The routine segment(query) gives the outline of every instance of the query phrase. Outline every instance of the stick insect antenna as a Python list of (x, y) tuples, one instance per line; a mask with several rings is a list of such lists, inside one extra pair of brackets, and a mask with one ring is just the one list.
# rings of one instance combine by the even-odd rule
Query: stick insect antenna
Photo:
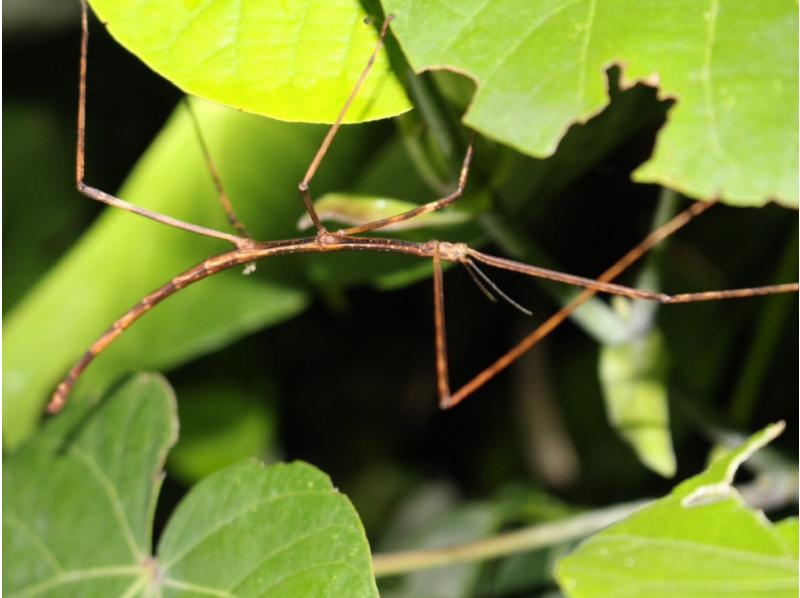
[(226, 233), (209, 228), (193, 224), (137, 206), (103, 191), (85, 184), (84, 180), (85, 168), (85, 137), (87, 64), (89, 31), (88, 24), (88, 5), (87, 0), (80, 0), (81, 8), (81, 23), (82, 29), (79, 77), (79, 97), (77, 119), (76, 172), (76, 188), (80, 193), (93, 200), (128, 211), (163, 224), (205, 236), (220, 239), (231, 243), (237, 247), (245, 247), (252, 244), (251, 239)]
[(313, 204), (309, 188), (310, 183), (315, 175), (321, 162), (331, 145), (352, 103), (367, 77), (385, 40), (389, 25), (394, 16), (388, 15), (384, 21), (380, 31), (379, 38), (370, 57), (334, 123), (328, 131), (307, 170), (302, 180), (297, 186), (308, 214), (317, 230), (318, 235), (323, 235), (327, 233), (327, 229), (323, 226)]
[[(503, 299), (510, 305), (522, 313), (528, 316), (532, 316), (532, 312), (511, 298), (504, 292), (482, 271), (478, 267), (472, 260), (466, 259), (463, 263), (480, 288), (484, 288), (479, 281), (480, 280), (493, 290), (497, 295)], [(485, 293), (489, 291), (484, 289)]]
[(479, 289), (491, 302), (496, 303), (498, 301), (494, 294), (488, 289), (472, 268), (468, 267), (465, 261), (465, 268), (470, 277), (475, 284)]

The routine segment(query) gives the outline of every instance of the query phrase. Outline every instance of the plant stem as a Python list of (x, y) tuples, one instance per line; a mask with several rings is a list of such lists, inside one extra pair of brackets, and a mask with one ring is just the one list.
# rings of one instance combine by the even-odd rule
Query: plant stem
[[(446, 547), (393, 552), (373, 555), (373, 568), (375, 577), (386, 577), (446, 566), (493, 559), (584, 538), (626, 518), (656, 501), (647, 499), (599, 509), (547, 523), (534, 525), (489, 537)], [(735, 487), (751, 508), (766, 510), (779, 509), (796, 502), (798, 494), (796, 471), (779, 464), (772, 464), (773, 468), (765, 469), (750, 483)]]
[(403, 551), (376, 555), (372, 558), (375, 577), (383, 577), (473, 561), (490, 559), (531, 550), (581, 538), (592, 534), (630, 515), (651, 502), (646, 500), (622, 504), (581, 514), (576, 516), (549, 523), (540, 524), (504, 533), (488, 538), (443, 548)]

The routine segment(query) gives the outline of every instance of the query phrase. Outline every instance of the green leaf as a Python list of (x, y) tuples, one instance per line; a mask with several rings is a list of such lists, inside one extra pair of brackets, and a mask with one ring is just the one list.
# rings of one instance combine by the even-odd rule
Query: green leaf
[(789, 517), (779, 522), (775, 525), (775, 529), (778, 534), (783, 540), (788, 553), (792, 555), (797, 560), (799, 551), (798, 540), (800, 536), (800, 529), (797, 517)]
[(643, 335), (637, 335), (621, 344), (606, 344), (601, 347), (599, 359), (599, 375), (609, 419), (616, 430), (634, 450), (642, 463), (662, 476), (669, 477), (674, 476), (676, 465), (670, 434), (667, 386), (666, 349), (662, 336), (658, 330), (654, 329)]
[[(355, 226), (397, 215), (419, 207), (419, 204), (392, 198), (336, 193), (327, 193), (314, 202), (315, 208), (321, 220), (338, 222), (348, 226)], [(477, 212), (489, 210), (489, 199), (486, 194), (468, 196), (460, 199), (456, 206), (417, 216), (411, 219), (384, 227), (380, 231), (396, 231), (445, 226), (467, 223)], [(312, 226), (312, 222), (308, 214), (303, 214), (298, 223), (298, 229), (306, 229)]]
[(120, 596), (133, 585), (145, 586), (149, 581), (147, 557), (151, 551), (151, 532), (155, 505), (162, 478), (161, 470), (167, 453), (178, 434), (173, 392), (160, 377), (140, 374), (118, 389), (87, 418), (86, 409), (72, 408), (48, 425), (46, 430), (11, 456), (3, 465), (3, 533), (5, 538), (3, 592), (6, 596)]
[(658, 86), (662, 96), (677, 99), (658, 141), (653, 157), (634, 174), (635, 180), (660, 183), (702, 200), (719, 197), (734, 205), (761, 205), (772, 199), (786, 205), (797, 205), (798, 141), (797, 53), (798, 35), (796, 3), (789, 0), (771, 0), (754, 4), (723, 0), (701, 3), (643, 3), (635, 1), (555, 0), (544, 2), (490, 2), (471, 0), (454, 4), (442, 1), (383, 0), (386, 11), (395, 15), (393, 30), (414, 69), (447, 68), (469, 75), (477, 84), (476, 94), (464, 120), (467, 125), (537, 158), (552, 154), (570, 125), (587, 120), (608, 105), (606, 68), (615, 63), (623, 66), (623, 87), (641, 81)]
[(769, 426), (746, 441), (742, 446), (716, 461), (704, 472), (678, 485), (671, 494), (644, 508), (627, 519), (588, 539), (558, 565), (555, 575), (566, 594), (573, 597), (658, 596), (700, 597), (741, 595), (752, 596), (796, 596), (798, 589), (798, 565), (796, 555), (796, 528), (789, 524), (772, 525), (761, 512), (748, 509), (731, 484), (736, 471), (743, 461), (778, 435), (785, 426), (781, 423)]
[(159, 544), (158, 559), (168, 579), (163, 584), (168, 588), (214, 592), (237, 596), (377, 596), (367, 541), (357, 516), (350, 502), (333, 488), (328, 477), (309, 465), (302, 463), (280, 464), (266, 468), (256, 463), (242, 463), (215, 474), (194, 487), (170, 520)]
[[(378, 39), (376, 23), (364, 23), (367, 15), (358, 0), (309, 0), (246, 2), (235, 0), (151, 0), (131, 3), (127, 0), (91, 0), (92, 6), (115, 39), (149, 66), (185, 92), (239, 109), (288, 121), (331, 123), (335, 120), (365, 67)], [(411, 109), (405, 93), (390, 69), (387, 53), (382, 51), (347, 115), (346, 122), (359, 122), (394, 116)]]
[(4, 595), (18, 597), (40, 595), (93, 597), (162, 595), (167, 596), (377, 596), (366, 537), (351, 503), (333, 488), (328, 477), (304, 462), (265, 467), (252, 461), (236, 465), (211, 476), (193, 488), (169, 520), (154, 558), (151, 547), (152, 521), (165, 457), (178, 432), (172, 389), (159, 377), (143, 373), (129, 380), (89, 414), (84, 406), (73, 406), (3, 464), (3, 531), (8, 542), (4, 547)]

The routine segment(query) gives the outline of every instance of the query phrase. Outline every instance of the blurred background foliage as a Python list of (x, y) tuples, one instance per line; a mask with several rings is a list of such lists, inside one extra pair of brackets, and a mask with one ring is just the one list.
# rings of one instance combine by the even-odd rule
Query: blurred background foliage
[[(571, 321), (457, 409), (441, 413), (436, 406), (430, 265), (394, 256), (343, 255), (277, 259), (259, 264), (253, 285), (275, 285), (293, 297), (292, 308), (275, 311), (258, 304), (251, 325), (241, 325), (214, 342), (198, 343), (162, 365), (179, 398), (181, 440), (170, 460), (157, 520), (162, 521), (190, 483), (246, 455), (269, 461), (303, 459), (323, 469), (354, 502), (375, 550), (432, 545), (479, 537), (517, 524), (551, 520), (581, 508), (663, 494), (675, 483), (646, 469), (608, 420), (598, 371), (601, 348), (586, 328)], [(552, 159), (535, 160), (479, 139), (470, 190), (490, 194), (493, 209), (460, 226), (407, 233), (412, 237), (469, 240), (490, 252), (595, 277), (647, 233), (662, 190), (629, 182), (629, 173), (648, 156), (671, 104), (658, 101), (652, 89), (640, 86), (614, 93), (611, 106), (586, 125), (572, 127)], [(21, 317), (41, 281), (103, 211), (73, 190), (73, 155), (79, 32), (77, 3), (19, 0), (4, 2), (3, 313), (7, 323)], [(781, 418), (789, 429), (775, 445), (787, 458), (797, 460), (797, 298), (790, 295), (765, 298), (649, 309), (664, 338), (663, 386), (669, 396), (669, 423), (679, 479), (701, 469), (718, 430), (749, 431)], [(391, 121), (349, 127), (325, 162), (314, 192), (361, 192), (425, 202), (453, 183), (466, 133), (452, 126), (469, 97), (472, 84), (457, 76), (440, 74), (408, 79), (409, 91), (435, 100), (453, 146), (444, 148), (427, 115), (419, 110)], [(749, 286), (794, 280), (797, 272), (797, 213), (771, 205), (759, 210), (719, 206), (676, 235), (649, 265), (664, 290), (678, 292)], [(271, 122), (203, 106), (201, 112), (226, 186), (246, 225), (262, 240), (298, 236), (294, 226), (303, 211), (295, 187), (325, 129)], [(169, 127), (186, 129), (178, 92), (118, 46), (94, 24), (90, 56), (87, 182), (104, 190), (116, 190), (176, 109)], [(484, 367), (555, 310), (561, 290), (502, 272), (494, 277), (503, 289), (534, 312), (532, 319), (486, 300), (460, 268), (445, 275), (451, 374), (454, 386)], [(118, 312), (163, 278), (165, 267), (174, 275), (222, 247), (169, 231), (162, 243), (149, 235), (157, 225), (117, 224), (126, 262), (97, 258), (57, 298), (66, 303), (92, 304), (91, 293), (120, 294)], [(383, 590), (396, 596), (543, 595), (552, 587), (551, 562), (567, 548), (556, 547), (485, 564), (452, 567), (386, 581)], [(183, 155), (196, 193), (185, 208), (204, 224), (221, 224), (212, 187), (189, 135), (181, 138), (161, 176), (186, 177), (175, 156)], [(187, 337), (198, 326), (178, 308), (161, 317), (135, 344), (138, 352), (168, 352), (169, 339)], [(29, 332), (28, 354), (63, 351), (58, 338), (41, 339), (71, 316), (44, 312)], [(225, 286), (198, 294), (193, 318), (232, 323)], [(114, 282), (134, 277), (131, 271), (157, 277), (118, 293)], [(34, 421), (16, 423), (4, 409), (4, 441)], [(213, 118), (242, 120), (242, 126), (215, 129)], [(111, 323), (105, 317), (84, 332), (90, 337)], [(107, 379), (85, 388), (84, 396), (96, 396)], [(119, 359), (114, 378), (132, 366)], [(135, 222), (135, 215), (116, 214), (116, 221)], [(85, 251), (108, 252), (99, 241)], [(65, 336), (63, 346), (87, 344)], [(248, 306), (273, 296), (255, 294)], [(241, 274), (226, 273), (237, 289)], [(56, 380), (44, 379), (39, 386), (48, 390)], [(636, 271), (623, 281), (637, 283)]]

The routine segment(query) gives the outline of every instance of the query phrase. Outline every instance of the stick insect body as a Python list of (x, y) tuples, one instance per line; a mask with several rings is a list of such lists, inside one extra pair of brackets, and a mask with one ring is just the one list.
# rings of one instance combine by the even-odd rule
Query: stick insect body
[[(86, 75), (88, 40), (88, 0), (81, 0), (82, 28), (77, 138), (76, 185), (78, 191), (92, 199), (126, 210), (167, 225), (232, 243), (235, 249), (211, 257), (180, 274), (143, 298), (96, 340), (57, 387), (47, 407), (48, 412), (55, 413), (62, 409), (71, 390), (80, 375), (96, 357), (138, 319), (162, 301), (193, 283), (233, 267), (251, 264), (260, 259), (296, 253), (325, 253), (345, 251), (371, 251), (401, 253), (432, 260), (437, 384), (440, 406), (445, 409), (458, 404), (507, 367), (558, 326), (573, 312), (598, 292), (669, 304), (737, 298), (798, 291), (799, 285), (794, 283), (751, 288), (671, 295), (626, 287), (612, 282), (616, 277), (658, 243), (710, 208), (715, 202), (697, 202), (658, 228), (595, 280), (546, 269), (482, 253), (462, 243), (431, 241), (422, 243), (395, 239), (358, 236), (440, 209), (454, 202), (464, 193), (473, 152), (471, 140), (466, 151), (455, 190), (446, 196), (397, 215), (331, 232), (322, 223), (313, 204), (310, 185), (347, 112), (368, 74), (388, 32), (391, 15), (383, 22), (377, 44), (345, 104), (323, 140), (298, 187), (305, 208), (316, 230), (316, 236), (258, 243), (249, 234), (234, 212), (190, 106), (189, 110), (208, 168), (229, 221), (238, 234), (222, 232), (179, 220), (141, 208), (84, 183), (86, 92)], [(455, 392), (450, 390), (446, 344), (442, 261), (458, 262), (498, 291), (477, 267), (475, 261), (497, 268), (582, 287), (583, 291), (510, 350)]]

